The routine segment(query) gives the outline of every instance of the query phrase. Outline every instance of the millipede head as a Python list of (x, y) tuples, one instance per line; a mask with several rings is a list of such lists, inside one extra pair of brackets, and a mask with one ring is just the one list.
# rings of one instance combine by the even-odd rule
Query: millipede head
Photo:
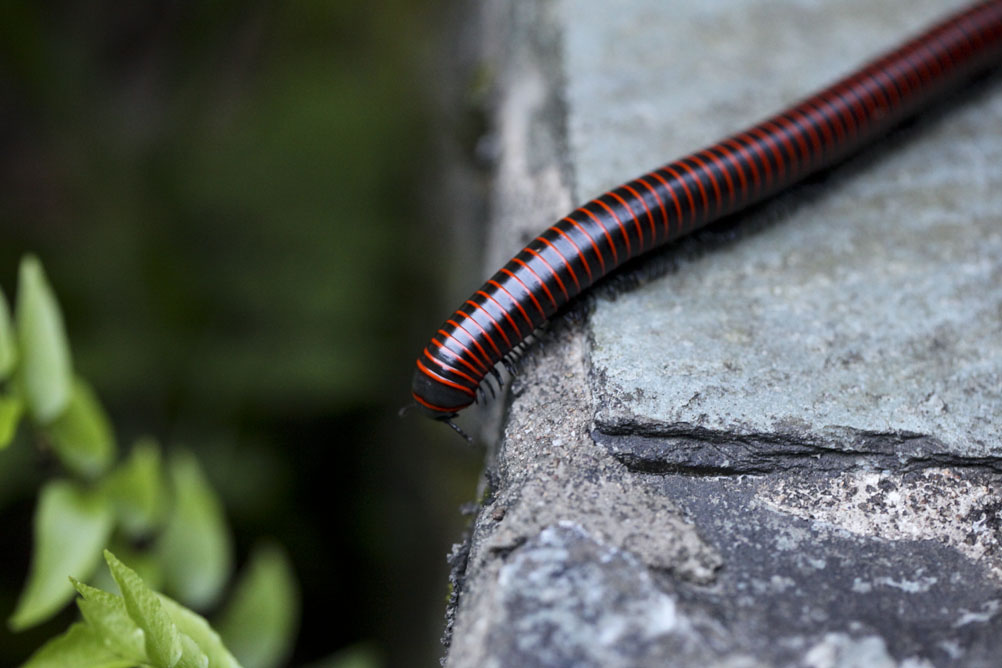
[(423, 414), (436, 419), (448, 420), (457, 415), (459, 411), (474, 403), (476, 396), (476, 392), (468, 393), (444, 383), (438, 382), (433, 378), (419, 369), (414, 374), (412, 384), (412, 396)]

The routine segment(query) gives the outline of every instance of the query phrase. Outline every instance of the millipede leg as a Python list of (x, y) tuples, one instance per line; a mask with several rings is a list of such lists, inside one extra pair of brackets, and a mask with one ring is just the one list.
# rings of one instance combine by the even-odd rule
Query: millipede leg
[(517, 371), (512, 361), (507, 354), (501, 361), (507, 372), (512, 376), (516, 375)]
[(443, 421), (450, 427), (458, 434), (465, 439), (468, 443), (472, 443), (473, 439), (467, 434), (457, 425), (452, 421), (448, 419), (444, 419)]

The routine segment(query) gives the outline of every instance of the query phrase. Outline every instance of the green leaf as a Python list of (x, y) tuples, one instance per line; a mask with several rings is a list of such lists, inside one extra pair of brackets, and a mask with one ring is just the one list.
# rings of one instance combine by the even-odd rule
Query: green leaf
[[(147, 650), (144, 642), (145, 634), (130, 614), (124, 597), (109, 593), (74, 580), (74, 585), (83, 598), (76, 600), (85, 619), (103, 641), (108, 650), (119, 656), (129, 658), (136, 664), (154, 663), (159, 666), (164, 664), (147, 657)], [(204, 618), (165, 596), (153, 593), (162, 607), (162, 611), (176, 627), (181, 649), (181, 653), (175, 664), (175, 668), (241, 668), (239, 663), (227, 650), (219, 637)], [(139, 580), (133, 571), (127, 578), (134, 584)], [(142, 590), (152, 593), (140, 580)], [(113, 572), (121, 570), (113, 567)]]
[(270, 668), (281, 664), (291, 649), (298, 620), (298, 587), (288, 558), (278, 545), (265, 544), (255, 549), (241, 576), (234, 593), (217, 626), (223, 639), (246, 668)]
[(5, 448), (14, 438), (21, 417), (23, 413), (23, 402), (16, 396), (0, 396), (0, 449)]
[(206, 655), (209, 668), (240, 668), (240, 664), (227, 649), (220, 637), (203, 617), (169, 598), (161, 595), (161, 601), (179, 629), (187, 636), (191, 638)]
[(18, 373), (29, 409), (38, 422), (46, 424), (55, 419), (69, 404), (72, 391), (72, 362), (60, 308), (46, 278), (40, 262), (33, 256), (27, 256), (21, 262), (19, 276), (16, 321), (17, 336), (21, 357)]
[(85, 381), (77, 377), (73, 383), (71, 398), (66, 407), (48, 427), (46, 432), (59, 459), (69, 470), (86, 477), (93, 478), (103, 473), (114, 459), (116, 449), (114, 437), (110, 424), (97, 398)]
[(209, 663), (208, 658), (198, 645), (191, 637), (186, 634), (182, 633), (181, 638), (183, 649), (181, 658), (177, 664), (177, 668), (208, 668)]
[(75, 623), (63, 634), (49, 641), (27, 660), (21, 668), (129, 668), (136, 663), (130, 659), (119, 657), (107, 649), (97, 632), (93, 628), (81, 623)]
[(181, 658), (184, 651), (180, 632), (162, 605), (157, 594), (148, 588), (134, 571), (123, 564), (110, 552), (105, 550), (104, 555), (112, 574), (120, 589), (128, 615), (143, 630), (146, 653), (152, 663), (160, 668), (173, 668)]
[(2, 291), (0, 291), (0, 381), (5, 380), (12, 371), (17, 360), (17, 348), (15, 338), (15, 333), (11, 322), (9, 309), (7, 301)]
[(107, 649), (116, 655), (131, 660), (135, 663), (144, 663), (148, 661), (145, 649), (144, 633), (128, 615), (123, 597), (87, 585), (71, 577), (72, 583), (82, 597), (76, 601), (84, 618), (102, 641)]
[[(118, 559), (135, 571), (148, 587), (154, 590), (161, 590), (163, 583), (163, 567), (158, 556), (147, 547), (135, 546), (127, 539), (116, 531), (113, 535), (107, 547)], [(89, 580), (90, 585), (109, 591), (117, 591), (117, 585), (108, 570), (98, 570)]]
[(142, 439), (134, 445), (128, 458), (109, 475), (105, 487), (115, 507), (119, 526), (129, 535), (134, 538), (141, 538), (148, 535), (161, 524), (166, 508), (166, 491), (159, 447), (153, 439)]
[(158, 552), (164, 565), (165, 590), (185, 604), (197, 608), (208, 606), (216, 599), (227, 579), (231, 569), (231, 545), (221, 505), (192, 454), (183, 452), (171, 458), (169, 467), (174, 496), (174, 505), (157, 545)]
[(47, 619), (63, 607), (73, 597), (73, 588), (67, 577), (71, 575), (82, 578), (88, 578), (99, 563), (101, 551), (107, 541), (113, 525), (113, 514), (110, 504), (103, 495), (86, 491), (66, 480), (55, 480), (46, 484), (41, 490), (34, 520), (34, 545), (30, 572), (16, 609), (8, 622), (13, 631), (27, 628)]

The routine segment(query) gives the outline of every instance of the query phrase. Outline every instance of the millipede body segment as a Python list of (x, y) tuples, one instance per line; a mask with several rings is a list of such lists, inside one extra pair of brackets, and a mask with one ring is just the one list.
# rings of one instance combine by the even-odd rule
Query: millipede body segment
[(482, 381), (514, 349), (566, 303), (625, 262), (722, 217), (753, 204), (846, 157), (977, 74), (1002, 61), (1002, 0), (993, 0), (968, 7), (841, 80), (772, 117), (704, 149), (653, 170), (590, 200), (545, 230), (502, 267), (447, 318), (417, 359), (412, 389), (413, 398), (426, 414), (447, 421), (476, 400)]

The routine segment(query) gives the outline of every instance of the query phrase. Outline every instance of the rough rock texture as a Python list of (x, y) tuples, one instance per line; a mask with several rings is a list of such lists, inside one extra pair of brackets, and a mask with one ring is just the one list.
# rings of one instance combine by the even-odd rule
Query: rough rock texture
[[(867, 153), (781, 197), (667, 249), (649, 262), (642, 286), (598, 302), (587, 320), (558, 322), (546, 347), (532, 351), (511, 389), (511, 401), (488, 466), (489, 489), (467, 545), (454, 560), (457, 592), (448, 666), (1002, 666), (1002, 114), (1002, 77), (996, 75)], [(497, 156), (489, 261), (492, 269), (577, 201), (743, 127), (833, 79), (959, 4), (950, 0), (917, 0), (904, 4), (849, 0), (721, 0), (713, 2), (522, 0), (485, 4), (485, 54), (494, 74)]]

